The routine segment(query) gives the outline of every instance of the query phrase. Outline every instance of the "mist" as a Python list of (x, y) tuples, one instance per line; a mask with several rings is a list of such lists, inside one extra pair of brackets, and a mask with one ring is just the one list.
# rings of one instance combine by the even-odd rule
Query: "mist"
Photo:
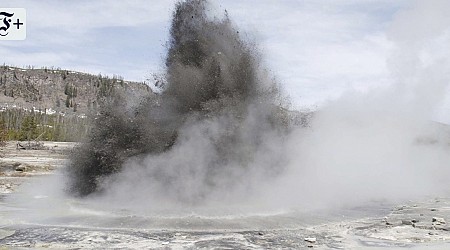
[[(211, 87), (194, 87), (187, 85), (190, 78), (198, 78), (203, 67), (170, 66), (171, 53), (178, 48), (173, 47), (169, 50), (167, 87), (166, 91), (175, 107), (194, 105), (197, 100), (214, 100), (214, 112), (204, 116), (181, 109), (175, 113), (189, 113), (178, 129), (178, 136), (173, 146), (168, 150), (158, 154), (151, 153), (131, 157), (125, 160), (121, 171), (105, 179), (100, 185), (104, 192), (91, 196), (106, 202), (131, 209), (148, 211), (174, 209), (191, 211), (203, 207), (227, 207), (231, 209), (255, 211), (267, 209), (309, 209), (358, 205), (375, 201), (404, 201), (421, 197), (438, 196), (448, 192), (449, 132), (448, 126), (433, 121), (435, 112), (445, 99), (449, 82), (448, 67), (448, 53), (443, 45), (449, 43), (448, 22), (444, 13), (446, 2), (427, 3), (419, 1), (406, 10), (400, 12), (392, 22), (387, 35), (393, 47), (388, 63), (393, 82), (390, 86), (371, 89), (365, 92), (349, 91), (318, 109), (308, 126), (294, 126), (289, 115), (276, 111), (286, 109), (279, 96), (249, 89), (238, 97), (212, 98), (202, 96), (213, 86), (209, 80), (201, 83)], [(201, 34), (213, 43), (213, 50), (224, 54), (226, 59), (220, 62), (221, 76), (227, 84), (249, 83), (240, 79), (229, 81), (227, 77), (233, 76), (225, 70), (240, 61), (233, 55), (237, 39), (227, 43), (214, 40), (217, 34)], [(251, 88), (271, 87), (272, 91), (279, 87), (259, 63), (257, 49), (254, 44), (248, 44), (252, 53), (251, 69), (258, 72), (252, 80)], [(275, 126), (267, 121), (276, 117), (284, 120)], [(442, 15), (442, 19), (429, 20), (430, 12)], [(418, 23), (413, 26), (409, 20), (413, 20)]]
[(68, 197), (101, 207), (107, 204), (110, 209), (125, 209), (146, 214), (196, 213), (219, 214), (244, 214), (265, 211), (306, 210), (352, 206), (381, 201), (398, 202), (426, 197), (435, 197), (448, 193), (450, 132), (448, 125), (434, 122), (436, 111), (445, 101), (449, 80), (449, 69), (450, 20), (445, 13), (450, 7), (447, 1), (418, 1), (396, 15), (386, 34), (393, 48), (387, 62), (393, 83), (364, 91), (351, 90), (319, 107), (306, 125), (294, 122), (303, 115), (289, 111), (288, 98), (273, 73), (262, 64), (262, 54), (255, 41), (250, 41), (233, 26), (232, 13), (217, 14), (217, 10), (211, 11), (207, 1), (188, 0), (178, 3), (173, 14), (164, 74), (157, 78), (157, 93), (152, 96), (129, 100), (126, 94), (119, 93), (105, 104), (96, 120), (90, 138), (74, 152), (67, 167), (62, 173), (48, 178), (62, 178), (37, 188), (30, 188), (34, 193), (57, 192), (59, 197)]
[[(280, 180), (281, 194), (290, 189), (297, 190), (298, 197), (282, 196), (279, 202), (289, 200), (300, 207), (357, 205), (369, 201), (394, 201), (399, 202), (448, 194), (449, 160), (449, 125), (437, 122), (436, 112), (443, 104), (448, 97), (449, 73), (449, 53), (444, 44), (448, 44), (450, 37), (449, 28), (450, 21), (443, 12), (450, 7), (446, 1), (416, 1), (409, 9), (399, 12), (391, 23), (387, 36), (392, 44), (391, 56), (387, 59), (392, 79), (391, 86), (370, 89), (364, 92), (350, 90), (336, 100), (330, 101), (316, 112), (308, 130), (296, 130), (289, 137), (287, 156), (290, 161), (286, 178)], [(275, 190), (274, 197), (279, 197), (279, 190)]]

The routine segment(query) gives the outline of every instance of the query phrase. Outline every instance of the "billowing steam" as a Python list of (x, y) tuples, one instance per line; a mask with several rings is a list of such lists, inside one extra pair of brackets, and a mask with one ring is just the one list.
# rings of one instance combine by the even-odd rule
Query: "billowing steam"
[[(243, 41), (226, 14), (222, 19), (209, 15), (207, 2), (202, 0), (188, 0), (177, 4), (173, 17), (164, 79), (158, 83), (162, 93), (136, 102), (119, 95), (104, 106), (89, 140), (73, 155), (68, 169), (69, 193), (85, 196), (103, 197), (122, 206), (158, 208), (206, 204), (245, 204), (281, 207), (315, 207), (325, 205), (359, 204), (363, 201), (375, 199), (405, 199), (428, 195), (438, 195), (448, 190), (450, 152), (448, 127), (431, 121), (434, 110), (442, 101), (450, 80), (449, 67), (450, 22), (445, 11), (449, 7), (446, 1), (439, 2), (442, 6), (420, 1), (414, 8), (400, 13), (393, 22), (389, 37), (395, 50), (389, 64), (395, 84), (389, 87), (372, 90), (367, 93), (349, 93), (318, 110), (308, 128), (293, 125), (280, 95), (278, 86), (260, 64), (260, 58), (254, 44)], [(437, 23), (428, 19), (431, 12), (439, 18)], [(418, 28), (411, 28), (411, 21), (419, 23)]]
[(167, 70), (163, 81), (158, 84), (162, 93), (158, 96), (149, 97), (137, 104), (132, 104), (121, 95), (108, 101), (96, 120), (94, 129), (87, 143), (80, 147), (71, 159), (68, 171), (71, 178), (69, 192), (83, 196), (97, 192), (113, 190), (126, 193), (128, 197), (145, 194), (145, 199), (154, 200), (166, 199), (192, 204), (215, 196), (218, 190), (234, 192), (240, 189), (252, 189), (249, 177), (256, 173), (266, 176), (275, 176), (282, 171), (284, 165), (281, 155), (276, 153), (269, 142), (276, 138), (281, 141), (287, 134), (290, 121), (288, 114), (283, 108), (277, 85), (260, 66), (257, 50), (253, 44), (244, 42), (238, 31), (234, 29), (227, 15), (222, 18), (208, 16), (206, 0), (190, 0), (178, 3), (173, 15), (166, 66)]

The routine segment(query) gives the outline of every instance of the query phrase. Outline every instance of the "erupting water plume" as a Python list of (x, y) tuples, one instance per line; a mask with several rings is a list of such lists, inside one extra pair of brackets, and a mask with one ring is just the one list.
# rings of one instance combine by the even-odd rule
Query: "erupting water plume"
[[(137, 104), (133, 104), (123, 95), (117, 94), (112, 100), (107, 100), (95, 122), (93, 130), (88, 141), (77, 149), (67, 170), (70, 178), (69, 192), (81, 196), (103, 191), (125, 192), (130, 197), (136, 194), (135, 189), (143, 189), (147, 199), (166, 199), (184, 203), (194, 204), (213, 197), (221, 200), (224, 195), (252, 188), (252, 175), (267, 178), (282, 172), (283, 159), (277, 146), (266, 142), (282, 141), (287, 134), (291, 120), (283, 104), (278, 85), (261, 66), (258, 51), (254, 44), (243, 41), (239, 33), (232, 25), (227, 14), (221, 18), (208, 16), (208, 3), (204, 0), (188, 0), (177, 4), (173, 15), (168, 52), (166, 60), (166, 74), (158, 84), (162, 94), (145, 98)], [(133, 187), (127, 187), (126, 183), (135, 183)]]

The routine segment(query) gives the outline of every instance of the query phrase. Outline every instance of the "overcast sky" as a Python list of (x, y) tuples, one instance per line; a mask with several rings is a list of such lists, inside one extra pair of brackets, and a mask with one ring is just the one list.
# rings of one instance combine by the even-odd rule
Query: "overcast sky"
[[(266, 65), (279, 80), (295, 107), (309, 107), (317, 105), (350, 89), (364, 90), (389, 84), (392, 78), (387, 65), (388, 59), (392, 52), (392, 43), (387, 35), (392, 19), (400, 12), (410, 7), (412, 1), (400, 0), (335, 0), (331, 1), (311, 0), (307, 1), (297, 0), (217, 0), (213, 1), (216, 13), (221, 13), (225, 9), (246, 38), (258, 42), (262, 51)], [(125, 1), (107, 0), (85, 0), (73, 1), (49, 0), (31, 1), (19, 0), (2, 2), (2, 7), (18, 7), (27, 9), (27, 39), (23, 41), (0, 41), (0, 62), (16, 66), (34, 65), (38, 67), (51, 66), (97, 74), (121, 75), (128, 80), (142, 81), (149, 77), (151, 73), (161, 71), (166, 50), (164, 46), (168, 38), (168, 31), (175, 0), (129, 0)]]

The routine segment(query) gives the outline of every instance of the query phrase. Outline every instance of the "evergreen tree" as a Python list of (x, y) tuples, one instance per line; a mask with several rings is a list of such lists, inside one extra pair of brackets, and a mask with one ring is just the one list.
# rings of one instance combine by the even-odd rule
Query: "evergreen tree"
[(0, 120), (0, 146), (4, 146), (6, 145), (6, 141), (8, 136), (8, 130), (7, 130), (4, 122), (2, 121), (4, 120)]
[(19, 135), (19, 140), (32, 140), (36, 138), (37, 136), (38, 131), (37, 130), (37, 125), (33, 116), (27, 116), (23, 119), (22, 123), (21, 128)]
[(70, 98), (68, 95), (65, 102), (65, 105), (68, 109), (70, 106)]

